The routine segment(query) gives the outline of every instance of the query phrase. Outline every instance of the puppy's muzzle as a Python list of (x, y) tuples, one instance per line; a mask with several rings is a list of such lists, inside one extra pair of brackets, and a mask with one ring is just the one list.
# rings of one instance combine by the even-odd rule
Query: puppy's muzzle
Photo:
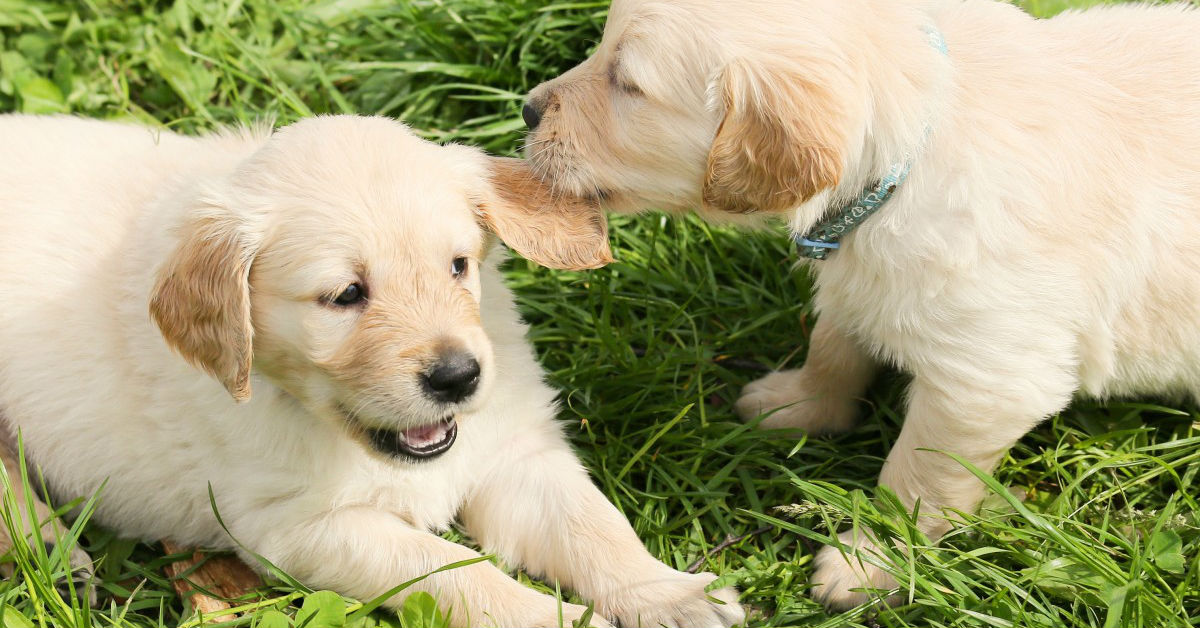
[(443, 403), (460, 403), (474, 394), (478, 387), (481, 372), (480, 365), (473, 355), (462, 351), (454, 351), (442, 355), (434, 365), (421, 376), (426, 394), (433, 400)]

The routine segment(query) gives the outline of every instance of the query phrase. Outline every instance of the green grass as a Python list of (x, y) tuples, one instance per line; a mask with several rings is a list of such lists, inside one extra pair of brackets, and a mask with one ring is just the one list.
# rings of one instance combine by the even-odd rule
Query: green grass
[[(613, 220), (614, 266), (587, 274), (553, 272), (516, 260), (508, 270), (544, 363), (564, 393), (564, 420), (599, 486), (626, 513), (653, 554), (681, 569), (697, 561), (740, 586), (756, 626), (1200, 626), (1200, 524), (1196, 502), (1200, 428), (1196, 407), (1078, 403), (1022, 440), (995, 474), (995, 487), (1012, 487), (1028, 495), (1022, 504), (1000, 489), (939, 546), (928, 546), (873, 486), (884, 456), (899, 433), (904, 378), (888, 375), (873, 388), (863, 425), (840, 438), (797, 442), (735, 422), (730, 407), (741, 385), (757, 376), (753, 362), (779, 367), (801, 365), (810, 317), (808, 277), (791, 271), (790, 247), (781, 233), (743, 234), (687, 220), (647, 216)], [(470, 142), (500, 153), (514, 153), (521, 137), (518, 109), (525, 90), (581, 60), (600, 35), (606, 2), (546, 4), (529, 0), (326, 1), (88, 0), (64, 3), (0, 0), (0, 110), (67, 111), (97, 117), (131, 117), (188, 131), (268, 117), (284, 122), (317, 112), (381, 113), (401, 118), (436, 139)], [(188, 620), (188, 609), (174, 594), (161, 569), (169, 560), (157, 547), (121, 540), (98, 526), (85, 526), (80, 542), (100, 563), (101, 608), (90, 611), (57, 596), (50, 582), (62, 565), (37, 547), (10, 557), (18, 575), (0, 585), (0, 626), (173, 626)], [(880, 612), (865, 608), (831, 616), (805, 595), (814, 552), (840, 524), (853, 519), (915, 547), (894, 557), (913, 603)], [(362, 604), (282, 585), (267, 592), (246, 621), (275, 628), (297, 615), (358, 613)], [(1042, 14), (1095, 2), (1029, 1)], [(413, 605), (404, 624), (426, 625), (420, 604)], [(358, 620), (367, 625), (393, 622), (379, 613)]]

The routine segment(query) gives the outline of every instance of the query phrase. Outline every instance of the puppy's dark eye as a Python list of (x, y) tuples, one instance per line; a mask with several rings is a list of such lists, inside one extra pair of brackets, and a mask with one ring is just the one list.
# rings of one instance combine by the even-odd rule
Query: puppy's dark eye
[(357, 304), (365, 300), (366, 296), (365, 290), (360, 283), (352, 283), (346, 287), (343, 291), (331, 299), (331, 303), (340, 306), (349, 306)]
[(468, 259), (465, 257), (456, 257), (452, 262), (451, 269), (453, 277), (457, 279), (462, 278), (467, 272), (469, 265)]

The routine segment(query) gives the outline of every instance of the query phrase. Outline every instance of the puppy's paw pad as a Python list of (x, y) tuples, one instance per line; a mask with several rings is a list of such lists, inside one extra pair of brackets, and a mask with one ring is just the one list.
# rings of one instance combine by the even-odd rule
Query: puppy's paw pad
[(892, 575), (872, 562), (879, 554), (873, 542), (859, 537), (856, 542), (851, 533), (840, 534), (841, 543), (851, 546), (843, 553), (838, 547), (828, 546), (821, 549), (816, 558), (816, 569), (811, 579), (814, 584), (812, 597), (832, 610), (845, 610), (873, 601), (896, 605), (901, 599), (896, 595), (888, 596), (887, 592), (896, 588), (897, 582)]

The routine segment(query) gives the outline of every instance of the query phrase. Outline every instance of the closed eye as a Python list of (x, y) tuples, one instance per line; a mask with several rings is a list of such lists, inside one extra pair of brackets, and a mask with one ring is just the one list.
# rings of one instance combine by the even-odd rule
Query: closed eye
[(615, 61), (609, 66), (608, 77), (611, 85), (618, 90), (632, 96), (643, 96), (644, 92), (634, 83), (627, 78), (620, 70), (620, 66), (619, 62)]

